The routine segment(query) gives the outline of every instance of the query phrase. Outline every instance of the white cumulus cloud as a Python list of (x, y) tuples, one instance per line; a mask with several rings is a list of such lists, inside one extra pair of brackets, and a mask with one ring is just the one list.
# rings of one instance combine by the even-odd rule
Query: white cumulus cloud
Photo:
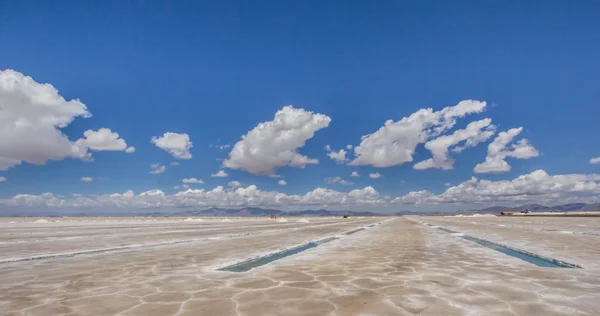
[(211, 190), (192, 189), (186, 184), (181, 185), (187, 190), (168, 195), (160, 190), (151, 190), (135, 195), (132, 191), (85, 197), (76, 195), (72, 198), (46, 193), (40, 195), (20, 194), (6, 200), (0, 200), (2, 204), (27, 206), (66, 207), (103, 207), (166, 208), (195, 207), (205, 208), (214, 207), (241, 208), (246, 207), (269, 207), (294, 210), (312, 208), (335, 209), (342, 210), (386, 207), (393, 208), (399, 205), (438, 205), (443, 203), (492, 205), (496, 203), (509, 204), (540, 203), (545, 204), (587, 202), (596, 203), (600, 202), (600, 174), (575, 174), (551, 175), (542, 170), (537, 170), (510, 180), (491, 181), (474, 177), (455, 186), (448, 187), (445, 191), (437, 195), (426, 190), (414, 191), (389, 201), (388, 196), (381, 197), (379, 193), (370, 186), (348, 192), (342, 192), (319, 187), (302, 195), (260, 190), (254, 185), (225, 189), (221, 185)]
[(98, 151), (124, 151), (128, 153), (135, 151), (135, 147), (128, 147), (125, 141), (116, 133), (106, 128), (102, 128), (97, 131), (89, 130), (84, 133), (84, 137), (72, 142), (61, 130), (66, 127), (77, 117), (87, 118), (91, 116), (86, 107), (79, 99), (66, 101), (51, 84), (42, 84), (29, 77), (13, 70), (0, 71), (0, 170), (5, 170), (18, 165), (24, 161), (36, 165), (42, 165), (51, 160), (61, 160), (67, 158), (75, 158), (87, 161), (92, 161), (92, 156), (89, 150)]
[(91, 177), (82, 177), (80, 180), (83, 182), (92, 182), (93, 180), (93, 178)]
[(20, 164), (24, 161), (36, 165), (42, 165), (51, 160), (60, 160), (65, 158), (92, 159), (86, 147), (76, 145), (62, 132), (62, 128), (67, 127), (75, 118), (80, 117), (86, 118), (91, 116), (85, 105), (77, 99), (66, 101), (51, 84), (42, 84), (27, 76), (13, 70), (2, 70), (0, 74), (0, 170), (5, 170)]
[(193, 145), (188, 134), (183, 133), (179, 134), (179, 133), (166, 132), (160, 137), (155, 136), (151, 138), (151, 143), (162, 149), (166, 151), (175, 158), (180, 159), (191, 159), (192, 157), (190, 150), (193, 146)]
[(186, 183), (203, 184), (204, 183), (201, 179), (193, 178), (185, 178), (181, 180), (183, 181), (181, 182)]
[(353, 171), (350, 176), (353, 177), (360, 177), (360, 176), (357, 171)]
[(533, 146), (528, 143), (527, 139), (522, 139), (515, 143), (513, 143), (513, 139), (521, 133), (522, 127), (517, 128), (513, 128), (505, 132), (499, 133), (492, 143), (488, 144), (488, 151), (485, 161), (476, 165), (474, 169), (474, 173), (501, 173), (510, 171), (511, 167), (504, 159), (508, 157), (519, 159), (527, 159), (539, 156), (539, 153)]
[(4, 182), (7, 181), (7, 178), (6, 178), (2, 176), (0, 176), (0, 182)]
[(335, 161), (337, 162), (335, 163), (343, 163), (349, 160), (346, 157), (347, 151), (343, 149), (341, 149), (338, 151), (332, 151), (329, 145), (327, 145), (326, 147), (327, 153), (328, 151), (327, 156), (331, 159)]
[(118, 133), (114, 132), (107, 128), (100, 128), (98, 131), (88, 130), (84, 132), (84, 137), (76, 141), (77, 146), (82, 146), (82, 148), (88, 148), (95, 151), (124, 151), (128, 153), (131, 153), (135, 151), (135, 147), (128, 147), (126, 141), (120, 137)]
[(306, 142), (314, 136), (315, 132), (328, 126), (331, 120), (328, 116), (296, 108), (292, 106), (285, 106), (276, 113), (273, 120), (261, 123), (244, 135), (240, 141), (236, 143), (223, 164), (227, 168), (244, 170), (252, 174), (259, 175), (270, 174), (281, 167), (288, 166), (299, 168), (303, 168), (308, 164), (318, 164), (318, 160), (310, 158), (299, 153), (298, 149), (304, 146)]
[(591, 158), (589, 162), (591, 164), (600, 164), (600, 157), (595, 157), (597, 158)]
[(374, 133), (363, 136), (359, 146), (354, 147), (355, 158), (349, 165), (370, 165), (376, 167), (389, 167), (413, 161), (413, 155), (417, 146), (438, 135), (452, 128), (456, 123), (456, 119), (470, 114), (482, 112), (486, 106), (486, 102), (471, 100), (464, 100), (453, 106), (446, 107), (439, 111), (433, 111), (433, 109), (421, 109), (407, 117), (395, 122), (391, 120), (386, 121), (384, 126)]
[(345, 180), (342, 178), (338, 176), (336, 177), (329, 177), (325, 179), (325, 182), (329, 184), (339, 183), (340, 184), (345, 185), (349, 185), (353, 184), (352, 182)]
[(218, 172), (211, 175), (211, 177), (227, 177), (228, 175), (225, 171), (221, 170), (218, 171)]
[(580, 174), (550, 175), (543, 170), (537, 170), (527, 174), (523, 175), (511, 180), (493, 181), (481, 179), (474, 177), (457, 185), (449, 188), (443, 193), (436, 195), (428, 191), (422, 191), (412, 192), (405, 196), (395, 199), (393, 203), (414, 204), (462, 203), (516, 202), (522, 203), (534, 201), (544, 203), (563, 202), (565, 197), (572, 196), (576, 194), (600, 194), (600, 174)]
[(165, 172), (166, 171), (166, 167), (163, 165), (159, 163), (155, 163), (157, 164), (152, 164), (150, 165), (151, 171), (148, 173), (153, 174), (161, 174)]
[(284, 180), (282, 179), (278, 181), (278, 184), (281, 185), (287, 185), (287, 182)]
[(476, 121), (469, 123), (465, 129), (460, 129), (449, 135), (444, 135), (429, 141), (425, 144), (425, 148), (431, 151), (433, 157), (423, 161), (416, 163), (413, 167), (418, 170), (433, 168), (448, 170), (453, 168), (454, 161), (449, 154), (450, 147), (457, 145), (464, 141), (463, 146), (457, 146), (451, 149), (455, 152), (460, 152), (466, 148), (473, 147), (491, 138), (495, 133), (495, 126), (491, 124), (491, 119), (487, 118), (482, 120)]
[(230, 181), (229, 183), (228, 181), (228, 186), (235, 188), (242, 186), (240, 185), (242, 184), (238, 181)]
[(378, 179), (384, 176), (377, 172), (375, 173), (373, 173), (369, 174), (369, 178), (374, 179)]

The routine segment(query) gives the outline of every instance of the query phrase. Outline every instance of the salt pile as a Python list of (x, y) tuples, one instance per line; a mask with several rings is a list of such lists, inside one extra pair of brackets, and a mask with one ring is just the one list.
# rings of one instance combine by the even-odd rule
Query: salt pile
[(297, 220), (297, 223), (309, 223), (310, 221), (308, 219), (304, 218)]
[(49, 221), (45, 219), (39, 219), (35, 221), (33, 222), (35, 223), (49, 223)]
[(281, 219), (277, 219), (277, 222), (283, 223), (288, 222), (288, 220), (283, 218)]
[(182, 221), (187, 222), (200, 222), (204, 221), (203, 219), (199, 218), (187, 218)]

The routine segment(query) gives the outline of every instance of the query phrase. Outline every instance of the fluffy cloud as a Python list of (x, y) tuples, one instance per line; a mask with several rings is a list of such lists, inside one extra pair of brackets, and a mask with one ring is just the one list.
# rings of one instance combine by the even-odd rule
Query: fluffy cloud
[(92, 182), (93, 180), (93, 178), (91, 177), (82, 177), (80, 180), (80, 181), (85, 182)]
[(122, 193), (114, 193), (109, 195), (109, 197), (114, 198), (123, 198), (128, 199), (134, 197), (135, 194), (134, 193), (132, 190), (129, 190), (125, 192), (121, 194)]
[(456, 186), (450, 187), (444, 192), (438, 195), (425, 191), (412, 192), (393, 201), (394, 203), (413, 204), (458, 203), (510, 202), (521, 202), (534, 201), (538, 202), (559, 201), (565, 197), (577, 195), (594, 194), (600, 193), (600, 174), (582, 174), (550, 175), (543, 170), (537, 170), (528, 174), (520, 176), (512, 180), (494, 181), (472, 178)]
[(338, 183), (344, 185), (350, 185), (353, 183), (348, 181), (347, 181), (338, 176), (339, 177), (329, 177), (325, 179), (325, 182), (329, 184), (331, 184)]
[(228, 181), (228, 186), (235, 188), (242, 186), (240, 185), (242, 184), (238, 181), (230, 181), (229, 183)]
[(326, 150), (328, 151), (327, 156), (331, 159), (336, 161), (336, 163), (343, 163), (347, 161), (348, 160), (346, 157), (347, 151), (343, 149), (341, 149), (338, 151), (331, 151), (331, 148), (328, 146), (326, 146)]
[(178, 162), (174, 161), (169, 164), (172, 166), (178, 166), (181, 164)]
[(593, 158), (589, 160), (590, 164), (600, 164), (600, 157), (596, 157), (598, 158)]
[[(460, 152), (466, 148), (473, 147), (491, 138), (495, 133), (495, 126), (491, 124), (491, 119), (487, 118), (482, 120), (476, 121), (469, 123), (465, 129), (460, 129), (449, 135), (444, 135), (427, 142), (424, 147), (430, 151), (433, 157), (423, 161), (416, 163), (413, 167), (418, 170), (433, 168), (448, 170), (453, 168), (454, 161), (449, 155), (450, 147), (455, 146), (452, 149), (455, 152)], [(457, 146), (461, 142), (464, 142), (462, 146)]]
[(194, 178), (186, 178), (182, 179), (182, 182), (185, 183), (202, 184), (205, 183), (200, 179)]
[(128, 147), (125, 140), (121, 138), (118, 133), (114, 132), (107, 128), (100, 128), (98, 131), (88, 130), (84, 132), (84, 137), (76, 141), (76, 145), (84, 148), (88, 148), (95, 151), (124, 151), (128, 153), (133, 153), (136, 149), (133, 147)]
[(426, 204), (427, 199), (433, 196), (434, 194), (430, 192), (425, 190), (420, 190), (422, 191), (416, 191), (410, 192), (404, 196), (398, 197), (392, 200), (391, 203), (396, 204), (403, 204), (407, 205), (420, 204)]
[(0, 176), (0, 182), (4, 182), (7, 181), (7, 178)]
[(340, 192), (323, 188), (318, 188), (303, 195), (289, 195), (275, 191), (261, 191), (254, 185), (250, 186), (226, 189), (220, 186), (208, 191), (201, 189), (190, 189), (178, 192), (172, 195), (166, 195), (162, 190), (150, 190), (135, 196), (131, 191), (120, 193), (101, 195), (94, 198), (82, 197), (77, 197), (73, 199), (64, 199), (49, 193), (38, 195), (20, 194), (4, 202), (11, 205), (60, 207), (126, 207), (147, 208), (170, 207), (231, 207), (235, 208), (248, 207), (274, 207), (291, 210), (317, 207), (319, 208), (336, 209), (361, 208), (367, 206), (377, 207), (385, 205), (386, 201), (380, 197), (378, 192), (371, 187), (344, 192)]
[(33, 164), (42, 165), (51, 160), (59, 160), (67, 158), (75, 158), (91, 162), (92, 157), (88, 150), (101, 151), (124, 151), (128, 153), (135, 151), (135, 147), (128, 147), (125, 141), (117, 134), (106, 128), (102, 128), (97, 131), (89, 130), (84, 133), (84, 137), (74, 142), (69, 139), (61, 130), (66, 127), (77, 117), (87, 118), (91, 116), (86, 107), (80, 100), (74, 100), (66, 101), (51, 84), (41, 84), (31, 78), (13, 70), (0, 71), (0, 170), (5, 170), (18, 165), (24, 161)]
[(256, 175), (270, 174), (281, 167), (288, 166), (299, 168), (303, 168), (308, 164), (318, 164), (318, 160), (310, 158), (298, 153), (298, 149), (304, 146), (306, 142), (314, 136), (315, 132), (328, 126), (331, 120), (328, 116), (307, 111), (303, 109), (297, 109), (291, 106), (285, 106), (275, 114), (274, 120), (261, 123), (242, 137), (240, 141), (236, 143), (229, 154), (229, 158), (224, 161), (223, 165), (228, 168), (235, 169), (241, 169)]
[(357, 171), (353, 171), (351, 174), (351, 177), (360, 177), (360, 176)]
[(374, 179), (378, 179), (384, 176), (377, 172), (375, 173), (373, 173), (369, 174), (369, 178)]
[(151, 143), (162, 149), (166, 151), (175, 158), (180, 159), (191, 159), (192, 155), (189, 150), (193, 147), (193, 145), (188, 134), (182, 133), (183, 134), (167, 132), (161, 137), (155, 136), (151, 138)]
[(150, 170), (149, 174), (161, 174), (165, 172), (166, 171), (166, 167), (165, 166), (160, 164), (161, 163), (155, 163), (157, 164), (152, 164), (150, 165), (151, 171)]
[(218, 172), (211, 175), (211, 177), (227, 177), (228, 175), (225, 171), (221, 170), (218, 171)]
[(75, 118), (80, 117), (86, 118), (91, 116), (86, 107), (80, 100), (74, 100), (66, 101), (51, 84), (41, 84), (31, 78), (13, 70), (5, 70), (0, 72), (0, 170), (5, 170), (20, 164), (24, 161), (32, 164), (41, 165), (51, 160), (60, 160), (65, 158), (92, 159), (86, 147), (77, 145), (68, 138), (61, 130), (70, 124)]
[(446, 107), (439, 111), (434, 112), (432, 108), (422, 109), (396, 122), (389, 120), (375, 133), (363, 136), (360, 145), (354, 148), (355, 158), (349, 165), (371, 165), (375, 167), (389, 167), (413, 161), (413, 155), (417, 146), (438, 135), (452, 128), (455, 124), (457, 118), (461, 118), (469, 114), (482, 112), (486, 106), (486, 102), (471, 100), (464, 100), (453, 106)]
[(522, 130), (522, 127), (511, 129), (505, 132), (501, 132), (488, 147), (488, 152), (485, 161), (476, 165), (474, 169), (474, 173), (501, 173), (510, 171), (511, 167), (505, 160), (505, 158), (510, 157), (518, 159), (527, 159), (539, 156), (537, 149), (530, 145), (526, 139), (522, 139), (515, 143), (511, 144), (514, 138), (520, 134)]
[(287, 182), (284, 180), (282, 179), (278, 181), (278, 184), (281, 185), (287, 185)]
[(142, 208), (153, 207), (274, 207), (282, 209), (303, 209), (316, 207), (327, 209), (364, 209), (364, 207), (393, 207), (400, 205), (455, 203), (462, 204), (484, 203), (488, 205), (495, 203), (521, 204), (534, 202), (548, 204), (578, 202), (576, 201), (599, 202), (600, 186), (600, 174), (580, 174), (550, 175), (541, 169), (511, 180), (495, 181), (473, 178), (448, 188), (442, 193), (437, 195), (425, 190), (411, 192), (390, 201), (382, 196), (371, 186), (346, 192), (341, 192), (324, 188), (317, 188), (303, 195), (290, 195), (274, 191), (261, 191), (254, 185), (226, 189), (220, 186), (208, 191), (191, 189), (184, 184), (188, 189), (168, 196), (161, 190), (150, 190), (137, 195), (130, 191), (120, 193), (95, 196), (94, 198), (77, 196), (71, 200), (49, 193), (38, 195), (20, 194), (1, 202), (11, 205), (60, 207), (138, 207)]

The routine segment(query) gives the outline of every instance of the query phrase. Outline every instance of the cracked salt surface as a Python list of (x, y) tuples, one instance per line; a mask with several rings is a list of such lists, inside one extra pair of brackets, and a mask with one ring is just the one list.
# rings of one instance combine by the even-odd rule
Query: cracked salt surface
[(467, 235), (442, 227), (425, 223), (427, 225), (450, 234), (478, 244), (482, 246), (522, 260), (540, 267), (561, 268), (582, 268), (580, 266), (559, 260), (542, 256), (537, 254), (514, 248), (509, 246), (493, 242), (473, 236)]
[[(310, 242), (273, 253), (260, 256), (252, 259), (246, 260), (217, 269), (218, 271), (241, 272), (245, 272), (253, 268), (268, 264), (268, 263), (285, 258), (316, 247), (322, 244), (339, 239), (339, 237), (328, 237), (323, 239)], [(365, 227), (360, 228), (341, 233), (341, 235), (351, 235), (366, 229)], [(369, 227), (373, 227), (375, 225), (369, 225)]]
[[(482, 224), (497, 223), (501, 219), (451, 219), (427, 217), (428, 222), (456, 231), (555, 257), (577, 259), (586, 269), (544, 269), (488, 249), (416, 223), (404, 217), (385, 221), (380, 218), (348, 219), (310, 217), (310, 223), (278, 223), (264, 219), (250, 220), (232, 219), (228, 222), (208, 219), (201, 223), (165, 220), (136, 222), (84, 223), (72, 219), (66, 223), (24, 224), (19, 220), (0, 229), (0, 241), (18, 240), (28, 236), (47, 238), (59, 236), (79, 236), (76, 240), (56, 240), (52, 242), (15, 244), (4, 247), (0, 253), (2, 257), (34, 256), (61, 250), (75, 251), (89, 249), (91, 244), (112, 246), (134, 242), (140, 244), (167, 242), (177, 239), (208, 238), (206, 242), (176, 244), (70, 257), (57, 260), (34, 260), (0, 265), (0, 311), (5, 315), (261, 315), (600, 315), (600, 266), (593, 264), (600, 261), (600, 251), (595, 246), (598, 237), (533, 231)], [(216, 271), (216, 266), (237, 262), (251, 254), (269, 254), (333, 236), (341, 238), (243, 273)], [(533, 218), (525, 225), (569, 231), (597, 232), (600, 225), (588, 219), (565, 223), (563, 228), (559, 222), (544, 223)], [(372, 228), (348, 236), (342, 233), (380, 223)], [(226, 238), (223, 234), (254, 234), (238, 238)], [(184, 232), (161, 234), (166, 231), (176, 231), (180, 227)], [(129, 236), (137, 231), (145, 235)], [(115, 238), (97, 238), (110, 235)]]
[(294, 247), (281, 251), (268, 255), (259, 257), (251, 260), (245, 261), (232, 265), (219, 269), (220, 271), (241, 272), (245, 272), (253, 268), (261, 266), (269, 263), (273, 261), (282, 259), (289, 256), (302, 252), (309, 249), (314, 248), (322, 244), (335, 240), (340, 239), (336, 237), (330, 237), (328, 238), (308, 243), (298, 246)]

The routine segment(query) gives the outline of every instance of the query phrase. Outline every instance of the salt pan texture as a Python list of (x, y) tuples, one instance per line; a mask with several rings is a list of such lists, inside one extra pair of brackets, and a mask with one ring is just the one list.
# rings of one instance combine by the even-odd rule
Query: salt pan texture
[[(486, 217), (466, 218), (425, 217), (428, 223), (547, 256), (580, 264), (584, 269), (563, 269), (541, 268), (419, 223), (404, 216), (387, 221), (381, 218), (311, 218), (309, 223), (290, 222), (273, 225), (273, 221), (244, 219), (207, 219), (203, 222), (184, 222), (185, 218), (165, 218), (157, 219), (119, 218), (116, 222), (95, 218), (74, 218), (49, 225), (40, 225), (29, 219), (0, 220), (0, 259), (81, 252), (77, 255), (18, 262), (0, 263), (0, 310), (5, 315), (331, 315), (600, 315), (600, 250), (597, 246), (600, 237), (582, 233), (599, 233), (600, 219), (574, 218), (562, 222), (547, 218), (527, 218), (528, 223), (519, 220)], [(340, 235), (339, 239), (240, 273), (218, 271), (214, 269), (329, 237)], [(80, 253), (89, 250), (123, 247), (130, 248), (106, 252)], [(350, 235), (341, 233), (366, 228)], [(575, 232), (567, 234), (543, 229)], [(193, 242), (174, 242), (198, 239)]]

